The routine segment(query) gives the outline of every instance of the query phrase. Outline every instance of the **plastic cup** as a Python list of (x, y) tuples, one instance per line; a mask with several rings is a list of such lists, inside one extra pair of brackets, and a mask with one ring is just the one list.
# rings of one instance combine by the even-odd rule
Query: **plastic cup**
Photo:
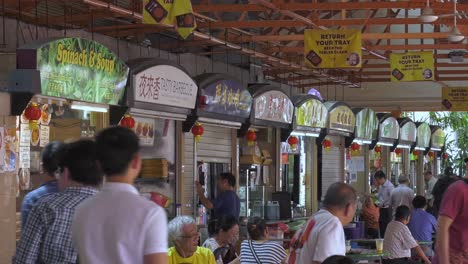
[(346, 240), (346, 253), (349, 253), (351, 250), (351, 241), (350, 240)]
[(384, 239), (376, 239), (376, 250), (378, 253), (382, 253), (383, 251), (383, 243)]

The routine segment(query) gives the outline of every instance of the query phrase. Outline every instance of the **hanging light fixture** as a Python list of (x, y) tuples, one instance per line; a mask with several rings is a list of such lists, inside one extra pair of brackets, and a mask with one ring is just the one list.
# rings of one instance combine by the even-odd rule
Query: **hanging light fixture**
[(432, 8), (430, 7), (429, 0), (427, 0), (426, 5), (426, 7), (421, 11), (421, 15), (419, 16), (419, 20), (424, 23), (431, 23), (435, 21), (439, 18), (434, 12)]
[(394, 151), (397, 156), (400, 156), (402, 152), (402, 149), (400, 148), (396, 148), (395, 151)]
[(326, 151), (329, 151), (332, 145), (332, 141), (326, 138), (326, 139), (323, 140), (322, 144)]
[(456, 6), (457, 2), (457, 0), (454, 0), (454, 15), (453, 13), (454, 19), (454, 24), (449, 36), (448, 35), (448, 40), (451, 42), (459, 42), (464, 40), (465, 36), (462, 34), (461, 33), (457, 26), (457, 15), (458, 15)]
[(40, 108), (36, 102), (31, 102), (24, 111), (24, 117), (29, 120), (29, 125), (30, 129), (33, 129), (37, 127), (38, 125), (38, 121), (41, 117), (42, 113)]
[(297, 137), (295, 136), (290, 136), (288, 139), (288, 143), (291, 147), (292, 150), (295, 151), (298, 143), (299, 143), (299, 141)]
[(414, 150), (412, 153), (415, 159), (417, 160), (419, 156), (419, 150)]

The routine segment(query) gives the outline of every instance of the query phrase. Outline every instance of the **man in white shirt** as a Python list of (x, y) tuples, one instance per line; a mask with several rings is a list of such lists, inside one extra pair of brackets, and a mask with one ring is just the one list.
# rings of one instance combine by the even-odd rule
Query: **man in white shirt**
[(427, 264), (431, 263), (417, 242), (413, 237), (407, 225), (409, 223), (411, 212), (408, 206), (403, 205), (396, 208), (395, 213), (395, 220), (389, 223), (385, 234), (383, 246), (383, 250), (389, 253), (389, 257), (383, 260), (384, 264), (411, 264), (415, 262), (410, 261), (411, 253), (411, 249), (415, 250), (416, 254)]
[(412, 206), (412, 202), (414, 198), (415, 195), (413, 190), (409, 186), (408, 188), (409, 182), (409, 178), (405, 175), (403, 174), (399, 176), (398, 181), (399, 185), (394, 189), (393, 190), (391, 194), (391, 201), (392, 211), (395, 212), (397, 207), (403, 205), (408, 206), (411, 210)]
[(387, 180), (385, 173), (382, 171), (377, 171), (374, 175), (374, 181), (375, 185), (379, 187), (378, 191), (379, 207), (379, 220), (380, 234), (382, 237), (385, 232), (386, 228), (388, 224), (392, 219), (391, 195), (394, 188), (394, 186), (391, 182)]
[(346, 252), (345, 236), (343, 226), (351, 222), (354, 216), (357, 205), (357, 194), (353, 187), (344, 183), (337, 182), (331, 185), (328, 189), (323, 202), (323, 208), (313, 215), (303, 227), (297, 231), (292, 240), (290, 250), (291, 254), (288, 261), (289, 264), (317, 264), (321, 263), (327, 258), (334, 255), (340, 255), (344, 256)]
[(426, 195), (426, 199), (428, 200), (428, 204), (432, 205), (433, 195), (432, 196), (432, 191), (437, 181), (437, 179), (433, 176), (431, 171), (426, 171), (424, 174), (425, 183)]
[(98, 158), (107, 180), (103, 186), (102, 191), (78, 207), (75, 213), (72, 228), (72, 235), (74, 244), (77, 251), (80, 263), (85, 264), (95, 263), (110, 264), (167, 264), (167, 218), (164, 210), (154, 203), (140, 196), (133, 184), (141, 169), (141, 158), (139, 152), (139, 140), (133, 131), (122, 127), (111, 127), (98, 134), (96, 138), (96, 142), (98, 149)]

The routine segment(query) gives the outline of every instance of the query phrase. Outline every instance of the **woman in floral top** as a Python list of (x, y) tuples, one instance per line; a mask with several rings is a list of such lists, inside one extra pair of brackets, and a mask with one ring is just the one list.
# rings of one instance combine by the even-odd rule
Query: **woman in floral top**
[(375, 206), (375, 205), (371, 196), (366, 196), (364, 204), (362, 208), (361, 214), (361, 218), (365, 221), (366, 225), (366, 234), (368, 238), (378, 238), (379, 236), (379, 208)]

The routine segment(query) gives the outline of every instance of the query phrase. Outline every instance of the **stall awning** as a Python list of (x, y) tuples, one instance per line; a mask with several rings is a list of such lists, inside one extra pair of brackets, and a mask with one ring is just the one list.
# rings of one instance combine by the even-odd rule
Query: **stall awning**
[(414, 148), (417, 150), (425, 151), (429, 151), (428, 150), (430, 146), (431, 136), (431, 131), (430, 127), (427, 123), (421, 122), (416, 122), (417, 130), (417, 139), (416, 144)]
[(318, 137), (322, 129), (326, 129), (327, 125), (328, 115), (328, 111), (326, 107), (323, 103), (318, 97), (308, 94), (303, 94), (299, 95), (294, 95), (291, 99), (295, 108), (294, 113), (293, 122), (290, 130), (290, 134), (301, 136), (307, 136)]
[(388, 146), (393, 148), (395, 144), (399, 137), (399, 132), (400, 128), (397, 120), (391, 114), (387, 113), (378, 113), (377, 116), (379, 120), (379, 124), (378, 135), (377, 140), (373, 141), (371, 146), (371, 150), (376, 145)]
[[(123, 97), (129, 69), (125, 62), (106, 47), (94, 41), (78, 38), (53, 38), (32, 42), (17, 49), (17, 69), (11, 73), (9, 80), (9, 91), (31, 97), (36, 94), (47, 96), (100, 104), (119, 105)], [(24, 109), (25, 105), (12, 102), (12, 114), (19, 114)], [(19, 100), (28, 102), (30, 100)]]
[(417, 133), (417, 128), (414, 122), (409, 118), (400, 118), (396, 121), (398, 121), (400, 128), (399, 134), (399, 138), (397, 142), (397, 147), (400, 148), (404, 148), (409, 149), (416, 143)]
[(245, 123), (249, 119), (252, 106), (252, 97), (245, 85), (230, 75), (217, 73), (206, 73), (193, 77), (200, 88), (196, 107), (191, 113), (184, 125), (184, 131), (188, 131), (193, 124), (197, 121), (207, 124), (211, 124), (231, 128), (239, 129), (242, 123)]
[(434, 151), (438, 151), (440, 152), (443, 148), (445, 144), (445, 134), (442, 128), (441, 128), (437, 126), (430, 126), (432, 134), (431, 136), (430, 149)]
[(375, 112), (375, 111), (369, 108), (359, 108), (357, 109), (352, 109), (356, 117), (356, 123), (354, 133), (351, 138), (351, 142), (355, 142), (361, 145), (367, 144), (371, 144), (373, 140), (377, 140), (377, 136), (379, 121)]
[(129, 112), (135, 115), (152, 118), (156, 117), (177, 120), (185, 120), (187, 116), (195, 107), (198, 89), (197, 84), (181, 66), (167, 60), (150, 58), (139, 58), (127, 62), (130, 67), (130, 79), (128, 83), (126, 102), (130, 108)]

